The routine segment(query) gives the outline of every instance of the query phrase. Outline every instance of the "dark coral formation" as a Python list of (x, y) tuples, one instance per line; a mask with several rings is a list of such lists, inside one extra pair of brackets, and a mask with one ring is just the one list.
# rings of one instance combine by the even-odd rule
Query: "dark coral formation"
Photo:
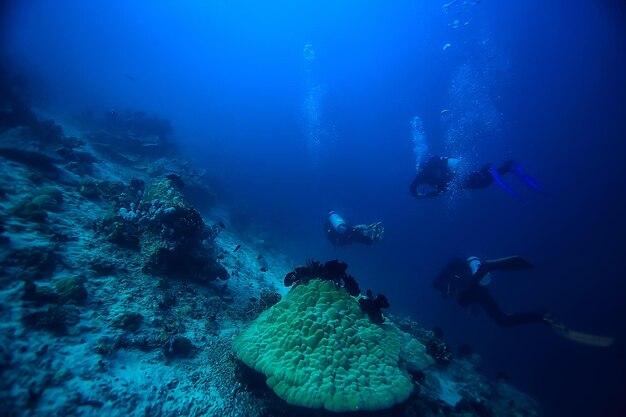
[(360, 298), (358, 301), (362, 311), (365, 312), (373, 323), (381, 324), (384, 322), (384, 318), (382, 314), (382, 309), (386, 309), (390, 307), (390, 304), (387, 299), (384, 295), (379, 293), (376, 297), (373, 297), (372, 291), (368, 289), (366, 292), (366, 297)]
[(5, 258), (0, 261), (0, 265), (14, 276), (20, 279), (27, 281), (39, 280), (51, 277), (58, 265), (61, 264), (62, 260), (57, 247), (52, 245), (36, 246), (10, 251)]
[[(163, 178), (154, 182), (146, 189), (143, 180), (133, 179), (128, 187), (116, 187), (120, 193), (111, 199), (112, 206), (118, 210), (109, 214), (98, 227), (106, 234), (107, 240), (123, 247), (139, 250), (145, 259), (144, 270), (153, 273), (201, 283), (207, 283), (216, 279), (228, 279), (228, 272), (217, 260), (217, 254), (212, 242), (217, 235), (213, 228), (207, 227), (200, 213), (186, 202), (175, 180)], [(100, 190), (102, 183), (89, 189)]]
[(111, 325), (116, 328), (133, 332), (138, 331), (143, 321), (143, 317), (140, 313), (132, 312), (125, 312), (116, 317), (112, 320)]
[[(301, 284), (317, 278), (334, 282), (338, 287), (343, 286), (351, 296), (358, 297), (360, 294), (360, 289), (358, 283), (354, 277), (346, 273), (348, 266), (345, 262), (334, 260), (329, 261), (324, 264), (313, 260), (307, 260), (306, 266), (299, 267), (285, 275), (284, 282), (285, 286), (289, 286)], [(388, 300), (383, 294), (379, 294), (375, 297), (373, 297), (371, 290), (367, 290), (367, 296), (359, 299), (359, 304), (362, 309), (374, 323), (383, 323), (384, 319), (382, 315), (382, 310), (390, 307)]]
[(174, 336), (170, 337), (163, 347), (163, 352), (166, 358), (188, 358), (192, 356), (197, 350), (197, 349), (189, 339), (181, 336)]
[(351, 296), (359, 296), (360, 290), (357, 281), (351, 276), (346, 273), (348, 266), (345, 262), (341, 262), (337, 260), (331, 260), (322, 265), (318, 261), (308, 260), (305, 267), (297, 267), (294, 271), (290, 272), (285, 276), (284, 281), (285, 286), (289, 286), (307, 282), (312, 279), (318, 278), (332, 281), (338, 286), (343, 286)]
[(447, 343), (443, 342), (443, 333), (441, 329), (437, 327), (431, 330), (427, 330), (408, 317), (397, 319), (395, 321), (400, 329), (412, 335), (426, 347), (426, 351), (435, 361), (438, 365), (447, 366), (453, 361), (454, 357), (452, 350)]
[(43, 187), (32, 193), (12, 209), (12, 214), (25, 220), (40, 223), (46, 220), (48, 216), (48, 212), (57, 212), (61, 210), (61, 205), (63, 202), (63, 194), (57, 187)]
[(59, 279), (55, 284), (55, 288), (61, 302), (65, 304), (70, 304), (81, 305), (86, 302), (88, 294), (83, 281), (80, 277), (69, 276)]

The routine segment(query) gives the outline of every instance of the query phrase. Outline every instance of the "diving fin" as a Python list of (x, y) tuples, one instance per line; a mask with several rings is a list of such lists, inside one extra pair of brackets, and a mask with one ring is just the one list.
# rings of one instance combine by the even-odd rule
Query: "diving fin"
[(564, 332), (558, 332), (563, 336), (568, 339), (578, 343), (590, 346), (601, 347), (606, 347), (611, 346), (614, 342), (613, 338), (595, 335), (583, 333), (575, 331), (568, 329)]
[(526, 173), (524, 169), (521, 165), (517, 163), (513, 163), (512, 169), (515, 174), (524, 184), (538, 192), (544, 193), (544, 191), (540, 184), (532, 177)]
[(577, 343), (589, 346), (600, 347), (606, 347), (611, 346), (614, 342), (613, 338), (589, 334), (576, 331), (570, 329), (558, 320), (546, 315), (544, 319), (556, 332), (565, 338)]
[(503, 181), (497, 169), (492, 166), (489, 167), (489, 172), (496, 183), (502, 188), (514, 197), (520, 200), (520, 196), (510, 187)]
[(523, 258), (519, 256), (509, 256), (511, 257), (499, 258), (501, 259), (487, 260), (483, 261), (481, 265), (483, 265), (488, 271), (499, 270), (516, 270), (529, 269), (535, 267), (531, 263), (527, 261)]

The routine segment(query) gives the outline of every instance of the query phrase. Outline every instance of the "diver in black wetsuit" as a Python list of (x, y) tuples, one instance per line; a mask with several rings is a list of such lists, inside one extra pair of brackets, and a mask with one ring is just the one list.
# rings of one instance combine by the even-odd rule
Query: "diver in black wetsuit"
[[(435, 197), (447, 191), (457, 172), (457, 167), (460, 161), (460, 158), (453, 158), (436, 156), (432, 156), (419, 165), (417, 174), (410, 186), (410, 192), (415, 198), (420, 199), (428, 197)], [(463, 189), (479, 189), (489, 187), (494, 181), (513, 196), (518, 197), (517, 193), (510, 188), (501, 178), (502, 175), (509, 173), (514, 173), (528, 186), (538, 191), (541, 191), (539, 184), (531, 177), (526, 174), (521, 166), (512, 160), (508, 160), (501, 167), (497, 168), (491, 164), (487, 164), (479, 170), (471, 172), (463, 178), (460, 184)]]
[(531, 312), (508, 314), (504, 313), (493, 298), (487, 287), (491, 280), (491, 271), (499, 270), (510, 271), (528, 269), (534, 266), (519, 256), (510, 257), (493, 260), (481, 260), (477, 257), (461, 258), (453, 258), (433, 281), (433, 286), (447, 297), (454, 297), (463, 309), (478, 303), (498, 325), (502, 327), (512, 327), (526, 324), (539, 323), (547, 324), (560, 335), (574, 342), (597, 347), (608, 347), (614, 343), (614, 338), (585, 333), (570, 329), (559, 320), (544, 310)]
[(381, 222), (373, 223), (369, 225), (362, 224), (353, 226), (349, 225), (341, 215), (335, 211), (330, 211), (324, 224), (324, 232), (328, 240), (335, 245), (340, 246), (347, 245), (355, 242), (367, 245), (370, 245), (377, 241), (383, 240), (384, 229)]
[(511, 257), (494, 260), (481, 260), (476, 257), (470, 257), (465, 260), (461, 258), (453, 258), (433, 282), (433, 286), (447, 297), (455, 297), (461, 307), (466, 308), (474, 304), (479, 304), (500, 327), (511, 327), (531, 323), (551, 323), (552, 317), (544, 310), (533, 312), (509, 314), (504, 313), (493, 298), (487, 287), (491, 280), (491, 271), (498, 270), (520, 270), (532, 268), (532, 264), (517, 255)]

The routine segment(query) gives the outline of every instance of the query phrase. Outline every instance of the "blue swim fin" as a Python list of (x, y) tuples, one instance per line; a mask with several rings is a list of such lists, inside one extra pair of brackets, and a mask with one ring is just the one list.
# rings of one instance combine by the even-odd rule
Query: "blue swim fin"
[(541, 193), (545, 193), (543, 189), (537, 181), (526, 173), (523, 167), (518, 163), (513, 163), (513, 171), (518, 178), (525, 184), (529, 187)]
[(489, 170), (489, 171), (493, 178), (496, 183), (502, 188), (514, 197), (518, 199), (521, 199), (519, 195), (504, 182), (501, 177), (498, 171), (495, 167), (491, 166), (490, 165)]

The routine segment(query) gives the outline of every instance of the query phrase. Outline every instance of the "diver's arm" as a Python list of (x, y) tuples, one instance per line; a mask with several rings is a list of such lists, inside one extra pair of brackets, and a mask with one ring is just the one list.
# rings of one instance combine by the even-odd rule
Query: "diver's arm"
[(529, 269), (534, 267), (534, 265), (523, 258), (519, 256), (512, 256), (508, 257), (491, 260), (487, 260), (481, 261), (481, 266), (478, 270), (483, 269), (487, 272), (495, 270), (518, 270)]
[(496, 270), (506, 270), (510, 271), (534, 268), (534, 265), (519, 256), (512, 256), (491, 260), (481, 260), (480, 265), (475, 273), (473, 274), (471, 279), (472, 285), (479, 285), (480, 281), (489, 273)]

